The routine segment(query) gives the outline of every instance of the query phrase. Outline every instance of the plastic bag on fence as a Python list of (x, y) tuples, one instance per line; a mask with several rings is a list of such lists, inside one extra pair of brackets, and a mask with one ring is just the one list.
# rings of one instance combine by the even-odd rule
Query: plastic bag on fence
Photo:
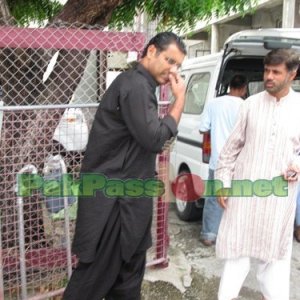
[[(76, 201), (67, 207), (68, 211), (69, 219), (71, 220), (75, 220), (77, 216), (77, 212), (78, 202), (76, 197)], [(51, 218), (55, 221), (64, 219), (65, 209), (62, 209), (56, 213), (53, 213), (51, 214)], [(72, 191), (74, 195), (78, 195), (79, 185), (79, 183), (76, 183), (71, 186)]]
[[(46, 160), (43, 172), (44, 176), (44, 184), (45, 202), (47, 210), (51, 213), (56, 213), (63, 209), (64, 209), (64, 196), (63, 175), (62, 171), (62, 167), (61, 163), (64, 159), (59, 155), (50, 155)], [(68, 206), (76, 202), (77, 198), (74, 196), (68, 196)], [(67, 177), (65, 176), (65, 181)]]
[[(74, 203), (69, 206), (68, 205), (68, 210), (69, 220), (75, 220), (77, 215), (77, 207), (78, 202), (76, 200)], [(63, 209), (59, 211), (59, 212), (51, 214), (51, 219), (55, 221), (64, 219), (65, 218), (64, 213), (65, 213), (65, 209)]]

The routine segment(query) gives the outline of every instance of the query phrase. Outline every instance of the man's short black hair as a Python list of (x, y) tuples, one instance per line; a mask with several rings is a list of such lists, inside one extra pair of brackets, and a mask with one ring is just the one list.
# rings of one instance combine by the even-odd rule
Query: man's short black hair
[(265, 56), (264, 61), (264, 65), (278, 65), (284, 63), (288, 71), (297, 71), (300, 62), (299, 59), (299, 55), (295, 50), (289, 49), (285, 49), (279, 48), (281, 49), (275, 49), (271, 51)]
[(230, 84), (229, 83), (230, 88), (236, 89), (240, 89), (246, 86), (248, 82), (247, 83), (247, 79), (244, 75), (238, 74), (234, 75), (231, 79)]
[(142, 58), (146, 56), (148, 49), (150, 45), (154, 45), (158, 51), (159, 52), (166, 50), (169, 45), (171, 44), (175, 44), (181, 52), (185, 55), (187, 54), (186, 47), (184, 43), (181, 38), (172, 32), (161, 32), (156, 35), (152, 38), (150, 40), (146, 46), (145, 47), (142, 54)]

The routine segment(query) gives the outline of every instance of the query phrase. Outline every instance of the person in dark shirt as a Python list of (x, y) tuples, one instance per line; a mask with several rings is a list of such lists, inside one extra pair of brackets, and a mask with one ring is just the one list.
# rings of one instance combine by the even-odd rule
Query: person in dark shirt
[[(81, 170), (81, 190), (82, 194), (79, 198), (76, 227), (72, 250), (80, 260), (73, 273), (65, 291), (63, 300), (95, 300), (106, 299), (135, 300), (140, 299), (140, 291), (145, 268), (146, 252), (151, 245), (152, 197), (162, 187), (154, 180), (156, 154), (162, 151), (164, 145), (177, 134), (177, 127), (183, 110), (185, 87), (183, 80), (177, 72), (186, 54), (185, 45), (179, 37), (171, 32), (162, 32), (153, 37), (143, 51), (141, 60), (136, 67), (121, 74), (115, 79), (103, 97), (95, 116)], [(169, 83), (175, 100), (168, 115), (162, 119), (158, 117), (156, 93), (156, 86)]]

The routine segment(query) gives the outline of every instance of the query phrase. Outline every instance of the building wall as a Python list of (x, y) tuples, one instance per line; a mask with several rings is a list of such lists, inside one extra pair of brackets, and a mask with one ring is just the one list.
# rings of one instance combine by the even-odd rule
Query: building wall
[(253, 29), (264, 28), (278, 28), (282, 27), (282, 5), (280, 5), (275, 7), (269, 8), (264, 8), (262, 9), (257, 11), (252, 17), (252, 27)]
[(237, 25), (225, 24), (221, 24), (219, 27), (219, 32), (220, 30), (219, 37), (219, 52), (222, 48), (224, 43), (227, 39), (230, 36), (234, 33), (235, 33), (242, 30), (246, 30), (251, 28), (251, 26), (247, 25)]
[[(202, 39), (198, 39), (198, 43), (194, 41), (188, 48), (188, 53), (189, 57), (193, 57), (207, 54), (211, 52), (211, 47), (213, 44), (217, 51), (221, 50), (226, 39), (232, 34), (242, 30), (264, 28), (278, 28), (282, 27), (283, 19), (283, 1), (291, 1), (289, 0), (280, 1), (274, 0), (272, 1), (265, 1), (265, 4), (260, 6), (251, 14), (250, 13), (245, 16), (228, 17), (221, 20), (215, 20), (215, 22), (211, 22), (210, 25), (214, 24), (217, 25), (218, 34), (216, 37), (212, 35), (210, 30), (208, 35)], [(296, 0), (295, 9), (295, 27), (300, 27), (300, 0)], [(201, 37), (201, 32), (205, 31), (204, 27), (194, 32), (194, 37)], [(215, 46), (216, 40), (212, 41), (213, 38), (217, 39), (217, 47)]]
[(300, 0), (296, 0), (295, 7), (295, 18), (294, 23), (295, 21), (294, 26), (295, 28), (299, 28), (300, 26)]
[(185, 41), (187, 48), (188, 54), (187, 54), (189, 58), (192, 58), (205, 55), (210, 54), (210, 40), (187, 40)]
[(237, 25), (228, 23), (223, 23), (219, 25), (219, 50), (221, 50), (224, 43), (228, 37), (237, 32), (243, 30), (251, 29), (268, 28), (274, 28), (281, 27), (282, 21), (282, 6), (278, 6), (272, 8), (259, 10), (251, 16), (250, 22), (246, 22), (243, 25), (243, 18), (239, 18), (240, 24)]

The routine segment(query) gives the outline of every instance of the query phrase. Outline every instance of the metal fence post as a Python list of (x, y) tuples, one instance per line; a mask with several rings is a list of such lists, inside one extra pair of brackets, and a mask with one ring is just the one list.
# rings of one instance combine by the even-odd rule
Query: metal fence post
[[(26, 270), (25, 245), (24, 223), (23, 206), (23, 197), (18, 195), (17, 199), (18, 217), (19, 242), (19, 258), (20, 264), (21, 286), (21, 298), (22, 300), (26, 300), (27, 298), (27, 291)], [(26, 173), (37, 174), (37, 170), (35, 166), (31, 165), (27, 165), (24, 167), (18, 172), (17, 177), (16, 192), (18, 193), (20, 186), (20, 180), (19, 176), (22, 174)]]
[[(168, 263), (167, 252), (169, 243), (168, 228), (168, 201), (166, 201), (166, 194), (158, 197), (157, 210), (157, 218), (156, 222), (157, 222), (156, 232), (157, 236), (156, 251), (156, 259), (161, 260), (161, 263), (157, 264), (161, 267), (167, 267)], [(159, 155), (159, 165), (165, 167), (165, 163), (167, 160), (167, 155), (163, 153)], [(162, 180), (166, 183), (166, 176), (163, 176)], [(166, 174), (161, 174), (164, 175)]]
[[(169, 244), (168, 225), (169, 196), (169, 191), (168, 187), (169, 181), (168, 167), (169, 161), (169, 147), (167, 147), (162, 153), (158, 155), (158, 178), (163, 182), (165, 187), (165, 191), (164, 195), (158, 197), (157, 202), (157, 223), (156, 232), (157, 236), (156, 251), (156, 259), (160, 261), (159, 266), (162, 267), (168, 267), (168, 262), (167, 253)], [(165, 85), (160, 87), (159, 104), (159, 113), (160, 117), (164, 117), (168, 113), (170, 104), (168, 94), (169, 88)]]
[(60, 164), (62, 172), (63, 187), (64, 199), (64, 218), (65, 222), (64, 222), (66, 242), (66, 248), (67, 262), (67, 266), (68, 278), (70, 279), (72, 272), (72, 258), (71, 247), (70, 228), (70, 224), (68, 208), (68, 195), (65, 195), (65, 191), (67, 191), (66, 184), (67, 186), (67, 178), (63, 175), (67, 175), (67, 170), (66, 165), (63, 159), (60, 159)]

